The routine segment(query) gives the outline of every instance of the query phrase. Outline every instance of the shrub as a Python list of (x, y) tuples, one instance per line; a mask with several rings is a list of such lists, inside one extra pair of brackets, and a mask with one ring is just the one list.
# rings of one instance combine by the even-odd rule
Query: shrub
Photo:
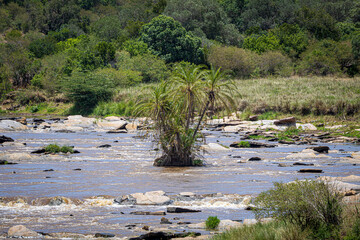
[(50, 144), (48, 145), (44, 148), (46, 153), (54, 153), (52, 154), (61, 152), (64, 153), (72, 153), (74, 152), (73, 147), (64, 145), (65, 146), (60, 146), (56, 144)]
[(17, 102), (22, 105), (26, 105), (32, 103), (40, 103), (46, 101), (46, 97), (44, 95), (42, 91), (35, 91), (32, 89), (27, 89), (25, 90), (20, 90), (16, 92), (16, 98)]
[(50, 144), (48, 145), (44, 148), (46, 153), (59, 153), (61, 148), (61, 147), (56, 144)]
[(212, 230), (216, 229), (218, 226), (220, 222), (220, 220), (216, 217), (218, 216), (209, 216), (206, 221), (205, 224), (207, 229)]
[(291, 59), (285, 56), (279, 52), (274, 51), (270, 51), (265, 53), (264, 53), (258, 57), (256, 63), (257, 61), (258, 74), (260, 74), (260, 76), (277, 75), (284, 76), (290, 76), (292, 73), (292, 68)]
[(238, 77), (246, 78), (250, 76), (253, 72), (255, 70), (257, 54), (254, 53), (249, 50), (233, 47), (226, 47), (215, 45), (210, 48), (208, 56), (208, 62), (212, 65), (216, 67), (220, 67), (224, 70), (231, 70)]
[(124, 41), (123, 48), (124, 50), (130, 53), (131, 57), (132, 56), (142, 55), (148, 53), (149, 51), (147, 44), (142, 41), (133, 40), (129, 40), (125, 42)]
[(68, 98), (74, 102), (74, 105), (70, 112), (71, 113), (88, 114), (92, 112), (93, 108), (95, 108), (98, 102), (103, 101), (107, 101), (111, 99), (113, 92), (113, 88), (114, 84), (109, 77), (101, 77), (93, 73), (88, 74), (84, 73), (77, 72), (72, 74), (72, 76), (64, 79), (63, 84), (64, 91), (65, 91)]
[(126, 69), (122, 69), (118, 70), (111, 68), (106, 68), (98, 70), (94, 73), (97, 78), (102, 79), (106, 78), (110, 81), (111, 81), (114, 86), (126, 87), (135, 85), (141, 82), (142, 81), (141, 72)]
[(321, 239), (328, 238), (335, 235), (341, 221), (342, 204), (341, 200), (342, 196), (334, 190), (333, 186), (323, 182), (307, 180), (301, 181), (297, 180), (297, 181), (285, 184), (283, 183), (274, 183), (274, 188), (262, 193), (254, 200), (257, 207), (255, 214), (256, 218), (271, 217), (298, 225), (302, 228), (302, 230), (308, 229), (312, 230), (312, 234), (316, 237)]
[(36, 57), (38, 58), (42, 58), (43, 56), (53, 54), (56, 50), (56, 41), (54, 38), (50, 37), (44, 37), (46, 38), (36, 40), (30, 43), (29, 47), (29, 51)]

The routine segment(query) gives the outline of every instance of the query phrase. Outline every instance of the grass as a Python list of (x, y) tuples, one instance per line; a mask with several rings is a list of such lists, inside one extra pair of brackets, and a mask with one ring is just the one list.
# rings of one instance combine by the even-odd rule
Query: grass
[(240, 141), (238, 144), (239, 147), (244, 148), (250, 148), (250, 143), (246, 141)]
[(247, 226), (245, 225), (239, 228), (234, 228), (213, 237), (211, 240), (291, 240), (301, 240), (308, 239), (308, 235), (307, 232), (304, 232), (294, 225), (290, 224), (286, 224), (283, 222), (274, 221), (267, 223), (260, 223), (253, 225)]
[(261, 135), (251, 135), (250, 134), (249, 139), (256, 140), (264, 140), (271, 139), (271, 137), (269, 137)]
[(279, 140), (288, 141), (292, 141), (292, 137), (297, 136), (303, 131), (294, 127), (290, 127), (288, 128), (284, 131), (283, 132), (279, 132), (276, 136), (278, 139)]
[[(316, 77), (292, 77), (288, 78), (275, 78), (240, 80), (234, 80), (237, 87), (237, 93), (233, 96), (237, 103), (238, 109), (243, 112), (240, 117), (247, 120), (250, 115), (256, 114), (260, 114), (259, 119), (269, 119), (280, 118), (284, 115), (298, 116), (297, 119), (319, 119), (319, 122), (331, 119), (341, 120), (348, 120), (357, 119), (360, 115), (360, 79), (356, 78)], [(129, 116), (133, 114), (132, 109), (139, 99), (150, 96), (151, 91), (151, 87), (156, 86), (156, 82), (149, 84), (141, 84), (132, 87), (117, 89), (112, 102), (106, 103), (100, 103), (94, 110), (92, 115), (104, 116), (109, 115), (125, 115)], [(48, 106), (42, 109), (38, 102), (29, 106), (38, 106), (36, 113), (45, 114), (49, 112), (55, 115), (64, 113), (64, 109), (68, 108), (72, 105), (61, 104), (58, 106), (50, 101), (47, 101)], [(23, 112), (30, 112), (31, 108), (26, 108)]]

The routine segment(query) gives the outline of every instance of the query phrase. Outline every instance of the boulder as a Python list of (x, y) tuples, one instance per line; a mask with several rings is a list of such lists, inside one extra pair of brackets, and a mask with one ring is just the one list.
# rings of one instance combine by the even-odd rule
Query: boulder
[(308, 159), (315, 158), (318, 156), (314, 153), (310, 152), (298, 152), (300, 153), (296, 153), (290, 154), (284, 158), (289, 159), (299, 159), (297, 158), (304, 159)]
[(221, 230), (227, 230), (231, 228), (236, 228), (242, 226), (242, 223), (236, 221), (230, 220), (221, 220), (218, 226), (218, 229)]
[(138, 124), (134, 123), (128, 123), (126, 126), (126, 130), (129, 131), (134, 131), (138, 130), (139, 126)]
[(172, 222), (168, 221), (170, 220), (164, 217), (162, 217), (160, 223), (161, 224), (172, 224)]
[(255, 219), (244, 219), (243, 221), (243, 225), (253, 225), (259, 222)]
[(120, 117), (116, 116), (109, 116), (105, 118), (103, 118), (107, 121), (117, 121), (124, 120)]
[(161, 215), (165, 215), (167, 214), (163, 211), (150, 212), (148, 211), (137, 211), (133, 212), (130, 212), (130, 214), (137, 215), (157, 215), (157, 216)]
[(0, 131), (22, 131), (30, 129), (27, 126), (20, 123), (16, 121), (10, 120), (1, 120), (0, 123)]
[(258, 119), (258, 115), (254, 115), (249, 117), (249, 121), (257, 121)]
[(109, 148), (112, 146), (109, 144), (103, 144), (105, 145), (100, 145), (96, 148)]
[(313, 131), (317, 130), (317, 127), (312, 124), (308, 123), (309, 124), (296, 124), (296, 128), (304, 130), (308, 130)]
[(320, 169), (301, 169), (297, 172), (304, 173), (321, 173), (324, 171)]
[(188, 213), (197, 212), (201, 212), (201, 210), (196, 210), (184, 208), (176, 207), (168, 207), (167, 210), (168, 213)]
[(314, 147), (309, 147), (306, 149), (311, 149), (319, 153), (328, 153), (328, 152), (330, 148), (327, 146), (316, 146)]
[(191, 192), (182, 192), (178, 195), (186, 197), (191, 197), (195, 196), (195, 193)]
[(150, 192), (146, 192), (144, 195), (143, 193), (139, 193), (131, 194), (132, 197), (136, 199), (136, 204), (141, 205), (163, 205), (167, 204), (171, 202), (171, 200), (167, 195), (166, 197), (165, 192), (161, 191), (154, 191)]
[(289, 117), (287, 118), (282, 119), (278, 120), (275, 120), (274, 123), (276, 125), (281, 125), (292, 126), (296, 126), (296, 119), (293, 117)]
[(97, 238), (111, 238), (115, 237), (115, 234), (107, 233), (96, 233), (95, 236)]
[(109, 130), (114, 130), (125, 129), (125, 128), (128, 123), (126, 121), (122, 120), (114, 121), (109, 121), (101, 120), (97, 122), (97, 126), (102, 129)]
[(292, 164), (295, 166), (312, 166), (315, 164), (312, 163), (300, 162), (296, 162)]
[(30, 160), (34, 158), (34, 156), (28, 153), (0, 153), (0, 157), (2, 160), (13, 161), (17, 161)]
[(4, 136), (6, 135), (1, 135), (0, 138), (0, 144), (1, 144), (5, 142), (14, 142), (14, 140), (12, 138), (8, 137)]
[(209, 144), (202, 145), (201, 148), (202, 150), (209, 151), (229, 151), (229, 149), (217, 143), (207, 143)]
[(8, 231), (8, 237), (23, 238), (30, 238), (39, 237), (39, 235), (38, 233), (34, 231), (29, 229), (22, 225), (18, 225), (11, 227)]
[(249, 161), (259, 161), (263, 160), (259, 157), (252, 157), (247, 160)]
[(64, 121), (64, 123), (66, 126), (73, 127), (90, 128), (94, 128), (95, 126), (96, 120), (95, 118), (91, 118), (83, 117), (80, 115), (75, 115), (73, 116), (68, 116), (67, 120)]

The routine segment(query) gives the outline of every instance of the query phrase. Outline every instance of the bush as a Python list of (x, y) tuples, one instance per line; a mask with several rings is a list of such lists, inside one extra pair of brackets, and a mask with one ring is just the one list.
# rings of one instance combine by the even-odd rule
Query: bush
[(107, 101), (111, 99), (113, 92), (113, 87), (114, 85), (110, 78), (106, 76), (102, 77), (93, 73), (88, 74), (84, 73), (77, 72), (72, 74), (72, 76), (64, 79), (63, 83), (63, 87), (66, 94), (69, 99), (74, 102), (74, 106), (70, 111), (70, 113), (87, 114), (91, 113), (96, 106), (98, 102), (103, 101)]
[(20, 90), (16, 92), (16, 98), (17, 102), (21, 105), (26, 105), (32, 103), (40, 103), (46, 101), (46, 98), (43, 92), (42, 91), (38, 91), (31, 89), (27, 89), (25, 90)]
[(73, 147), (69, 146), (67, 146), (65, 145), (60, 147), (59, 145), (55, 144), (50, 144), (48, 145), (44, 148), (46, 153), (52, 153), (52, 154), (61, 152), (64, 153), (72, 153), (74, 152)]
[(297, 181), (285, 184), (281, 183), (274, 183), (274, 188), (262, 193), (254, 200), (257, 207), (255, 214), (256, 218), (272, 217), (281, 220), (295, 224), (303, 229), (302, 230), (308, 229), (312, 230), (313, 235), (321, 239), (328, 238), (335, 235), (341, 222), (342, 204), (341, 200), (342, 196), (334, 190), (334, 186), (331, 186), (324, 182), (307, 180), (301, 181), (297, 180)]
[(220, 220), (216, 217), (218, 216), (209, 216), (206, 221), (205, 224), (207, 229), (209, 230), (213, 230), (217, 228), (220, 222)]
[(274, 75), (281, 76), (289, 76), (291, 75), (293, 71), (291, 59), (289, 57), (285, 56), (279, 52), (274, 51), (270, 51), (265, 53), (264, 53), (258, 57), (256, 62), (257, 62), (258, 73), (262, 76)]
[(106, 78), (110, 81), (111, 81), (114, 86), (119, 87), (126, 87), (135, 85), (141, 82), (142, 81), (141, 72), (124, 69), (117, 70), (112, 68), (106, 68), (98, 70), (94, 73), (97, 78), (101, 79)]
[(255, 69), (257, 57), (257, 55), (249, 50), (233, 47), (226, 47), (215, 45), (210, 48), (208, 56), (208, 62), (212, 65), (218, 68), (220, 67), (224, 70), (229, 70), (233, 72), (236, 76), (244, 78), (248, 77), (252, 74)]
[(53, 54), (56, 50), (56, 41), (54, 38), (50, 37), (44, 37), (46, 38), (36, 40), (30, 43), (29, 47), (29, 51), (37, 58), (42, 58), (43, 56)]

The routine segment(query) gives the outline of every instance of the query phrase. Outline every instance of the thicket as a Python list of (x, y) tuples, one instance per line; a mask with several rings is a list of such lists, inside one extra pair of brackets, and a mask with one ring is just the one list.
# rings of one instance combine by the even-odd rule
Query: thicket
[[(277, 0), (187, 0), (183, 1), (175, 0), (47, 0), (7, 0), (0, 2), (0, 98), (4, 99), (9, 92), (19, 89), (26, 89), (44, 91), (51, 95), (69, 93), (69, 81), (79, 86), (78, 73), (97, 77), (99, 81), (111, 82), (113, 90), (144, 83), (158, 82), (169, 78), (176, 62), (186, 61), (197, 64), (213, 65), (232, 72), (235, 78), (252, 78), (274, 76), (308, 75), (352, 77), (359, 75), (360, 57), (360, 2), (351, 0), (309, 0), (305, 1)], [(96, 98), (91, 104), (96, 104), (105, 100)]]

